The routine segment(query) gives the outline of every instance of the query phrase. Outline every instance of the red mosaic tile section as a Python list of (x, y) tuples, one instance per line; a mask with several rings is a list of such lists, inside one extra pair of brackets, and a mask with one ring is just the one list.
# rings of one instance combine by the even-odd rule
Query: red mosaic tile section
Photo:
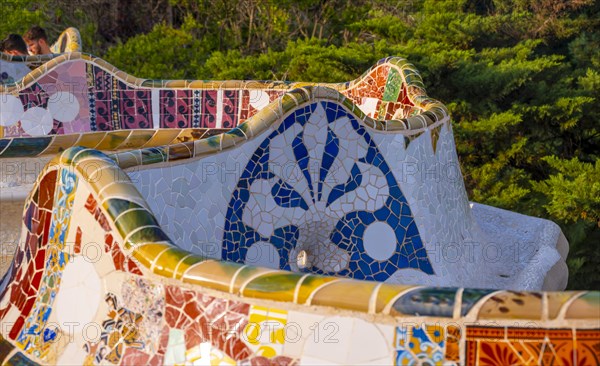
[(466, 364), (493, 365), (538, 364), (541, 359), (541, 365), (585, 365), (600, 364), (600, 330), (544, 329), (516, 328), (467, 327), (466, 336)]
[[(248, 119), (248, 117), (250, 114), (250, 109), (254, 109), (250, 104), (250, 99), (249, 95), (250, 91), (248, 90), (242, 90), (241, 93), (242, 102), (241, 103), (241, 107), (239, 113), (240, 117), (238, 123), (238, 125), (244, 122)], [(255, 110), (255, 112), (251, 114), (253, 115), (257, 112)]]
[(101, 226), (105, 231), (112, 231), (105, 216), (102, 212), (95, 199), (91, 193), (87, 198), (85, 206), (89, 213), (93, 215), (95, 219)]
[(137, 129), (152, 128), (150, 118), (152, 114), (151, 107), (151, 92), (147, 89), (133, 89), (129, 87), (123, 82), (119, 82), (120, 89), (119, 108), (120, 125), (125, 129)]
[(360, 105), (362, 104), (364, 98), (375, 98), (381, 100), (383, 96), (384, 89), (386, 84), (389, 70), (389, 67), (378, 67), (371, 71), (367, 76), (362, 79), (355, 85), (351, 89), (344, 92), (345, 96), (351, 99), (355, 104)]
[(165, 319), (169, 327), (184, 330), (186, 347), (190, 348), (202, 342), (209, 342), (214, 346), (236, 361), (240, 361), (248, 359), (252, 356), (252, 352), (242, 340), (242, 333), (248, 321), (249, 305), (201, 294), (188, 290), (183, 290), (175, 286), (165, 286), (166, 306)]
[(144, 275), (139, 268), (133, 260), (122, 252), (119, 245), (115, 240), (110, 247), (110, 253), (113, 259), (114, 264), (116, 269), (121, 271), (128, 272), (138, 275)]
[[(46, 248), (50, 221), (52, 213), (46, 209), (38, 207), (37, 202), (40, 198), (40, 190), (35, 192), (23, 217), (24, 226), (27, 230), (25, 238), (25, 245), (16, 249), (12, 267), (7, 275), (11, 279), (8, 286), (4, 288), (0, 297), (10, 296), (6, 306), (0, 309), (0, 322), (12, 308), (18, 308), (20, 315), (10, 329), (8, 336), (14, 340), (20, 333), (27, 317), (34, 305), (45, 267)], [(41, 185), (45, 188), (42, 195), (52, 195), (54, 190), (47, 186), (52, 178), (52, 173), (47, 180), (43, 180)], [(44, 199), (44, 206), (51, 206), (52, 199)]]
[(193, 103), (193, 96), (191, 90), (162, 90), (159, 92), (160, 104), (160, 128), (187, 128), (192, 127)]
[(75, 244), (74, 247), (73, 252), (74, 250), (74, 254), (81, 254), (81, 247), (82, 231), (80, 227), (78, 226), (76, 230)]
[(410, 99), (409, 97), (407, 88), (405, 84), (403, 84), (400, 93), (399, 93), (397, 101), (406, 106), (414, 106), (414, 105)]
[(168, 344), (170, 328), (166, 325), (162, 328), (161, 332), (158, 350), (149, 360), (148, 365), (155, 366), (159, 366), (163, 364), (164, 356), (166, 352)]
[(119, 365), (124, 366), (133, 366), (144, 365), (149, 364), (150, 356), (143, 351), (133, 348), (128, 347), (125, 351)]
[(239, 98), (240, 92), (237, 90), (223, 90), (222, 115), (221, 128), (235, 128), (238, 122), (238, 118), (239, 110), (238, 112)]
[[(105, 216), (101, 210), (92, 194), (90, 194), (87, 199), (85, 206), (89, 213), (92, 215), (105, 231), (104, 251), (111, 254), (115, 268), (121, 271), (128, 272), (138, 275), (144, 275), (134, 261), (123, 253), (117, 241), (115, 241), (112, 234), (110, 233), (111, 229)], [(77, 240), (76, 242), (76, 248), (77, 246)]]
[(216, 128), (217, 102), (217, 90), (202, 90), (201, 101), (200, 127), (209, 128)]

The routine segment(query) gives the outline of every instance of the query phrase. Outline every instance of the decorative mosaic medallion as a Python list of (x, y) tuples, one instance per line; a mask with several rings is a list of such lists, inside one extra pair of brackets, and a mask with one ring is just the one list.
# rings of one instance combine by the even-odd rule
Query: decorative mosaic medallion
[[(409, 206), (395, 178), (381, 153), (364, 126), (341, 106), (330, 102), (317, 102), (292, 112), (257, 148), (244, 169), (230, 200), (225, 223), (222, 256), (225, 260), (291, 270), (380, 281), (384, 281), (401, 268), (414, 268), (429, 274), (434, 274)], [(301, 268), (297, 265), (299, 253), (306, 257)]]

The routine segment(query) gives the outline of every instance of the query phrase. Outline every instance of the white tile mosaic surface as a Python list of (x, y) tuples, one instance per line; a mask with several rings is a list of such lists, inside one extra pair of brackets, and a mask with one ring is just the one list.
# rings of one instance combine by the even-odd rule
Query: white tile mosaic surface
[[(451, 129), (447, 123), (442, 124), (434, 153), (431, 130), (427, 130), (405, 147), (405, 136), (357, 128), (355, 117), (342, 111), (332, 110), (324, 103), (314, 103), (313, 107), (292, 117), (304, 123), (289, 120), (230, 150), (181, 164), (129, 172), (133, 181), (146, 198), (161, 225), (181, 248), (211, 257), (276, 268), (379, 280), (390, 283), (523, 289), (539, 288), (546, 274), (559, 257), (553, 255), (552, 238), (546, 241), (549, 267), (526, 276), (493, 274), (516, 258), (506, 256), (490, 265), (490, 236), (473, 216), (463, 183)], [(408, 211), (405, 219), (415, 220), (419, 241), (409, 245), (398, 242), (391, 216), (367, 221), (384, 209), (392, 194), (406, 200)], [(430, 262), (431, 272), (405, 262), (393, 262), (401, 248), (414, 248), (414, 253), (407, 249), (409, 261), (418, 251), (420, 241), (427, 252), (421, 258)], [(344, 229), (348, 224), (360, 235), (344, 241)], [(236, 238), (229, 245), (237, 245), (240, 240), (250, 244), (231, 250), (224, 238)], [(502, 242), (500, 250), (507, 250), (514, 243)], [(384, 163), (374, 163), (373, 156), (380, 156)], [(241, 227), (239, 235), (226, 228)], [(298, 255), (306, 257), (302, 265), (298, 266)], [(245, 196), (242, 202), (234, 198)]]

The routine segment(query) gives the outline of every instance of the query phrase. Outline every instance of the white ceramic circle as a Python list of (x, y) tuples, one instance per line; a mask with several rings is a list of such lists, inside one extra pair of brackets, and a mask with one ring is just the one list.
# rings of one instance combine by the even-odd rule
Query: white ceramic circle
[(267, 106), (269, 103), (269, 96), (266, 92), (259, 90), (250, 90), (249, 93), (249, 101), (251, 106), (258, 110), (260, 110)]
[(79, 102), (76, 97), (72, 93), (66, 92), (58, 92), (50, 95), (47, 106), (53, 118), (61, 122), (69, 122), (73, 120), (78, 115), (80, 108)]
[(381, 222), (375, 222), (366, 227), (363, 239), (364, 248), (368, 255), (374, 259), (381, 261), (387, 260), (393, 255), (396, 248), (396, 237), (394, 231), (387, 223)]
[(23, 114), (24, 110), (23, 104), (19, 98), (15, 96), (8, 94), (0, 94), (0, 126), (9, 126), (14, 124), (20, 120)]
[(101, 281), (92, 263), (88, 262), (82, 255), (74, 258), (71, 262), (67, 264), (63, 272), (60, 287), (53, 308), (56, 311), (57, 319), (60, 325), (69, 323), (81, 326), (85, 325), (93, 320), (101, 300)]
[(53, 126), (53, 119), (51, 113), (46, 109), (39, 107), (34, 107), (27, 110), (23, 115), (21, 119), (21, 126), (26, 133), (31, 136), (40, 136), (47, 135), (51, 130)]
[(245, 264), (266, 267), (270, 268), (279, 269), (279, 262), (280, 258), (279, 254), (277, 250), (271, 243), (261, 242), (256, 242), (248, 249), (245, 260)]

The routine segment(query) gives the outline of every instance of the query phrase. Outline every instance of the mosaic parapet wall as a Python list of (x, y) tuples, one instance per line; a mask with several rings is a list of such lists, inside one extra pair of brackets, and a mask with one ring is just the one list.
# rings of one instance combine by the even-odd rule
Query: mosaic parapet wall
[[(274, 269), (202, 257), (177, 247), (155, 218), (148, 203), (122, 168), (159, 161), (172, 152), (200, 156), (218, 142), (223, 150), (231, 147), (240, 135), (230, 134), (169, 148), (122, 153), (111, 158), (93, 149), (71, 148), (51, 160), (37, 180), (24, 209), (22, 239), (13, 262), (0, 285), (0, 317), (1, 321), (0, 358), (3, 364), (237, 364), (409, 364), (426, 362), (451, 365), (514, 364), (549, 364), (590, 365), (600, 364), (600, 293), (589, 291), (565, 292), (522, 292), (461, 288), (442, 288), (398, 285)], [(253, 125), (236, 133), (253, 136)], [(290, 95), (281, 104), (297, 103)]]
[[(0, 85), (0, 157), (3, 161), (0, 177), (0, 199), (23, 200), (33, 180), (28, 177), (36, 176), (51, 156), (72, 146), (80, 146), (109, 151), (166, 145), (197, 139), (235, 127), (287, 92), (299, 86), (317, 84), (296, 82), (168, 80), (147, 80), (128, 75), (102, 60), (90, 55), (73, 52), (68, 54), (27, 57), (32, 66), (42, 65), (24, 76), (29, 68), (22, 62), (5, 62), (5, 60), (23, 59), (2, 54), (0, 68), (9, 71), (15, 67), (23, 69), (19, 77), (5, 79), (5, 85)], [(369, 116), (379, 120), (399, 119), (406, 130), (435, 118), (435, 113), (445, 113), (445, 107), (425, 94), (422, 82), (413, 66), (404, 59), (395, 56), (381, 60), (354, 81), (335, 84), (322, 84), (342, 92)], [(67, 39), (77, 39), (72, 35)]]
[[(446, 109), (443, 105), (426, 96), (421, 80), (413, 66), (401, 58), (391, 57), (380, 61), (359, 78), (351, 82), (332, 84), (250, 81), (150, 80), (140, 79), (118, 70), (104, 61), (90, 55), (74, 52), (53, 58), (21, 79), (0, 87), (1, 99), (0, 157), (13, 156), (36, 156), (46, 154), (49, 147), (64, 149), (78, 143), (77, 139), (81, 133), (147, 129), (222, 128), (234, 128), (285, 93), (300, 86), (321, 85), (335, 89), (348, 97), (366, 114), (380, 120), (399, 119), (408, 129), (413, 122), (419, 125), (435, 117), (436, 109)], [(120, 143), (128, 135), (114, 133)], [(76, 138), (66, 139), (56, 135), (75, 135)], [(30, 147), (23, 153), (19, 153), (24, 145)], [(137, 139), (138, 148), (146, 143)]]

